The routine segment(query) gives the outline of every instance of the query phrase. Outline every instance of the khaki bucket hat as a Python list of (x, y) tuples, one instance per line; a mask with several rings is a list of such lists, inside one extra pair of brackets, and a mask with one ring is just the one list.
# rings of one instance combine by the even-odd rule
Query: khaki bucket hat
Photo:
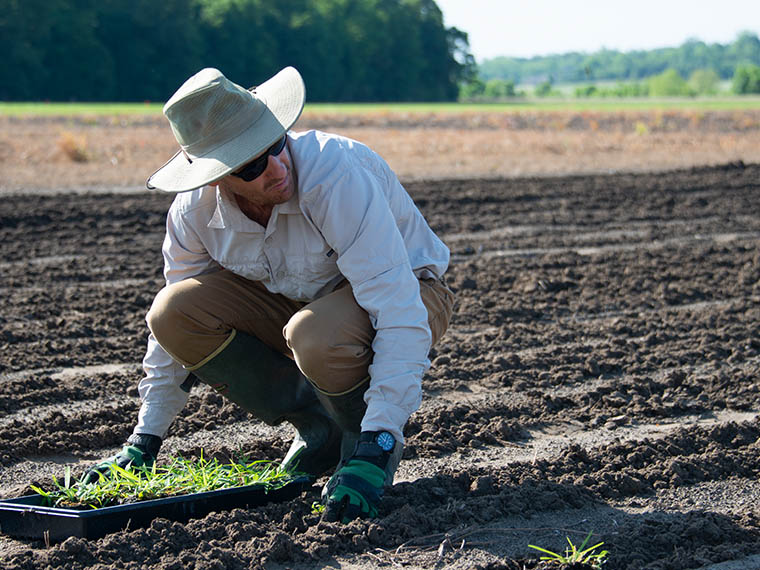
[(163, 111), (181, 148), (169, 161), (148, 178), (146, 184), (147, 188), (170, 192), (190, 191), (222, 178), (264, 152), (286, 133), (300, 117), (305, 101), (305, 88), (301, 75), (292, 67), (287, 67), (261, 85), (248, 90), (230, 81), (218, 69), (206, 68), (189, 78), (165, 104)]

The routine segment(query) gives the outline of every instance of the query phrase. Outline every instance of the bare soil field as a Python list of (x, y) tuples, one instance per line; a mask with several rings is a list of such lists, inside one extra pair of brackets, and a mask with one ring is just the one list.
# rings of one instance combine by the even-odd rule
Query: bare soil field
[[(339, 133), (367, 143), (384, 157), (403, 180), (561, 175), (620, 172), (641, 172), (736, 162), (760, 163), (760, 109), (736, 111), (549, 112), (405, 114), (393, 113), (322, 115), (306, 112), (296, 125), (296, 130), (315, 128)], [(56, 189), (107, 189), (115, 187), (144, 188), (145, 179), (177, 150), (167, 121), (160, 116), (95, 117), (0, 117), (0, 192), (29, 188)]]
[[(47, 547), (43, 540), (15, 540), (0, 534), (0, 560), (4, 569), (379, 568), (519, 569), (540, 567), (532, 543), (561, 553), (569, 538), (578, 545), (591, 530), (610, 552), (606, 569), (690, 569), (731, 570), (760, 568), (760, 218), (759, 113), (707, 117), (665, 116), (566, 117), (536, 116), (508, 126), (506, 117), (457, 117), (422, 125), (391, 117), (336, 122), (333, 128), (374, 144), (400, 172), (412, 197), (453, 252), (448, 281), (458, 296), (451, 328), (431, 355), (432, 367), (423, 380), (424, 402), (406, 428), (407, 445), (396, 483), (387, 493), (377, 518), (344, 525), (322, 522), (309, 506), (319, 497), (319, 484), (287, 503), (215, 513), (184, 524), (157, 518), (149, 528), (122, 531), (98, 540), (71, 539)], [(136, 390), (146, 338), (144, 315), (162, 283), (160, 248), (169, 196), (138, 190), (144, 178), (173, 152), (159, 123), (5, 119), (1, 131), (0, 270), (0, 498), (27, 495), (29, 483), (46, 483), (70, 464), (77, 472), (118, 450), (134, 424), (139, 404)], [(172, 427), (162, 454), (278, 457), (288, 448), (290, 430), (261, 424), (201, 386)], [(59, 129), (86, 138), (87, 160), (75, 164), (58, 141)], [(107, 157), (112, 140), (124, 141), (115, 164)], [(620, 147), (607, 153), (593, 146), (618, 137)], [(308, 126), (331, 127), (314, 117)]]

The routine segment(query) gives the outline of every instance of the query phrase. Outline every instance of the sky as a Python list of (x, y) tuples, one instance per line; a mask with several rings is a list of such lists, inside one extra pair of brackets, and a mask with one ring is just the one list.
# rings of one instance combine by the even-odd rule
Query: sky
[(760, 36), (760, 0), (435, 0), (443, 14), (445, 27), (456, 27), (468, 33), (470, 49), (477, 62), (498, 56), (525, 57), (563, 53), (574, 51), (591, 53), (604, 48), (625, 51), (679, 46), (688, 39), (696, 38), (707, 43), (731, 44), (741, 31), (750, 31)]

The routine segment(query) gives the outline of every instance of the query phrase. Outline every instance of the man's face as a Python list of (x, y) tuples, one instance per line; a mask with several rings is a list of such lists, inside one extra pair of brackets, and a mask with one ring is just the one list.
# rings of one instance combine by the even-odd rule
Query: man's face
[(216, 182), (220, 189), (224, 189), (242, 197), (257, 206), (270, 207), (287, 201), (295, 194), (295, 176), (292, 168), (292, 164), (287, 144), (278, 155), (269, 155), (267, 166), (263, 173), (251, 181), (247, 181), (233, 175), (228, 175)]

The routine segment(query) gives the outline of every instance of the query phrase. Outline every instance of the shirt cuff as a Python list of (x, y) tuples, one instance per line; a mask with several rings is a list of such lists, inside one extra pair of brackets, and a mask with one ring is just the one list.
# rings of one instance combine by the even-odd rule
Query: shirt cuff
[(182, 402), (176, 402), (174, 406), (159, 405), (143, 403), (139, 412), (138, 418), (138, 422), (134, 429), (134, 433), (139, 433), (155, 435), (164, 439), (170, 425), (184, 406), (186, 400)]
[(411, 414), (406, 410), (400, 407), (386, 402), (369, 405), (361, 424), (362, 431), (388, 431), (395, 437), (397, 441), (403, 444), (404, 442), (403, 428)]

